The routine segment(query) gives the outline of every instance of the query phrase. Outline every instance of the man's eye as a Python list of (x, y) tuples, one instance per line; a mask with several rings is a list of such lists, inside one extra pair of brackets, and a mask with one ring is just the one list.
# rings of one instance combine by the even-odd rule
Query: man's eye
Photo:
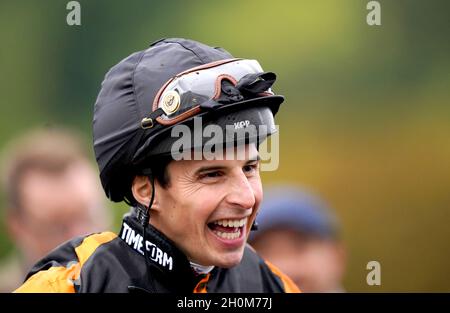
[(244, 172), (250, 173), (257, 170), (257, 164), (251, 164), (249, 165), (245, 165), (243, 168)]
[(213, 171), (215, 172), (209, 172), (202, 175), (201, 174), (201, 178), (216, 178), (221, 176), (221, 172), (217, 171)]

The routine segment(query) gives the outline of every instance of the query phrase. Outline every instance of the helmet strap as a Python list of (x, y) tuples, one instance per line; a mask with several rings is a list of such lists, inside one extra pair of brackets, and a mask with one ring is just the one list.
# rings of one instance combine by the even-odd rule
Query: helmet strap
[[(146, 228), (149, 223), (150, 217), (150, 209), (152, 206), (154, 200), (155, 190), (154, 177), (152, 172), (150, 168), (142, 170), (142, 174), (148, 177), (150, 181), (152, 190), (151, 193), (151, 198), (148, 206), (144, 205), (145, 204), (138, 203), (137, 208), (138, 206), (138, 212), (137, 217), (139, 221), (143, 227), (142, 234), (143, 241), (146, 246)], [(148, 268), (149, 267), (147, 251), (146, 247), (144, 247), (144, 257), (147, 270), (147, 277), (149, 274)], [(150, 292), (157, 292), (157, 290), (152, 279), (149, 278), (152, 290)]]
[(150, 216), (150, 208), (151, 208), (154, 201), (155, 191), (154, 177), (151, 169), (147, 168), (142, 171), (142, 174), (148, 177), (151, 184), (151, 198), (148, 206), (145, 205), (140, 203), (137, 204), (138, 212), (137, 217), (142, 226), (145, 228), (149, 222)]

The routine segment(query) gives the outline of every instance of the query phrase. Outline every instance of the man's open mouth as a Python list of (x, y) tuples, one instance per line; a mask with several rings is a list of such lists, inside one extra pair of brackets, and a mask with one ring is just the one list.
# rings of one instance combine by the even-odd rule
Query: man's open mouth
[(208, 227), (220, 238), (228, 240), (233, 240), (239, 238), (243, 232), (245, 226), (247, 222), (247, 217), (242, 219), (225, 219), (219, 220), (209, 223), (208, 222)]

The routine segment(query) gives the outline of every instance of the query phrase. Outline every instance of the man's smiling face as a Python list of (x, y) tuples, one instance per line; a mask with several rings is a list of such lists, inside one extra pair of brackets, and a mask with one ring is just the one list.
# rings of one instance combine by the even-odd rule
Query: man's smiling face
[[(150, 223), (162, 232), (169, 238), (185, 253), (189, 260), (202, 265), (213, 265), (221, 267), (232, 267), (241, 261), (247, 237), (260, 205), (262, 198), (262, 189), (259, 170), (258, 150), (252, 144), (241, 147), (245, 150), (245, 158), (235, 158), (231, 160), (182, 160), (169, 163), (167, 170), (170, 180), (168, 186), (162, 188), (156, 180), (155, 185), (155, 205), (158, 209), (152, 210)], [(236, 151), (235, 156), (240, 154)]]

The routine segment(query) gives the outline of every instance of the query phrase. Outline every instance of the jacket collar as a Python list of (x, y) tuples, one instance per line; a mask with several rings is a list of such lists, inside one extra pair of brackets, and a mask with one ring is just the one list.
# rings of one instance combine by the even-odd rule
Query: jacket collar
[(148, 279), (145, 277), (139, 278), (134, 287), (145, 290), (146, 288), (142, 287), (142, 283), (150, 280), (150, 284), (144, 283), (148, 288), (153, 289), (146, 291), (161, 292), (192, 292), (196, 285), (203, 277), (194, 273), (186, 256), (175, 245), (175, 244), (162, 233), (149, 223), (145, 229), (145, 236), (143, 230), (143, 226), (138, 222), (134, 209), (130, 213), (125, 215), (122, 224), (119, 236), (127, 245), (128, 247), (136, 252), (136, 257), (142, 258), (142, 260), (145, 264)]

